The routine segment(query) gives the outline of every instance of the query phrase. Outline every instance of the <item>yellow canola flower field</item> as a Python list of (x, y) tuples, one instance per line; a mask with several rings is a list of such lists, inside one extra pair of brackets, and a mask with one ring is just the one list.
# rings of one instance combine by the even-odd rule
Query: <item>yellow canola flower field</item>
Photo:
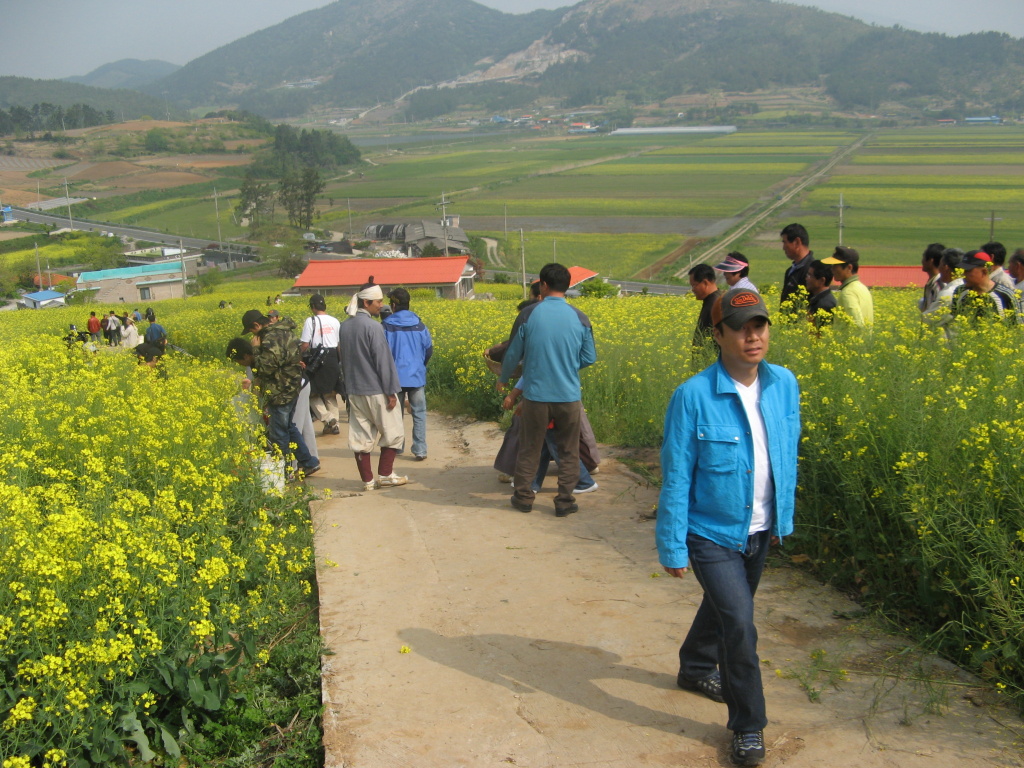
[[(64, 764), (66, 755), (119, 754), (130, 734), (158, 734), (165, 750), (186, 727), (181, 718), (220, 705), (235, 661), (261, 658), (251, 638), (263, 623), (286, 610), (289, 593), (313, 565), (306, 509), (263, 493), (252, 456), (254, 437), (236, 416), (237, 374), (222, 360), (227, 340), (241, 332), (240, 315), (286, 288), (279, 281), (246, 288), (222, 286), (215, 295), (154, 305), (173, 342), (197, 357), (171, 353), (157, 372), (137, 365), (130, 355), (69, 351), (59, 339), (71, 321), (84, 328), (89, 308), (11, 313), (0, 319), (0, 379), (7, 395), (0, 403), (6, 450), (0, 457), (0, 494), (7, 510), (0, 531), (7, 555), (0, 576), (0, 650), (6, 695), (0, 702), (0, 759)], [(954, 340), (920, 323), (916, 291), (875, 290), (876, 325), (870, 334), (840, 323), (816, 337), (802, 319), (789, 324), (776, 313), (777, 297), (767, 298), (774, 315), (770, 361), (792, 368), (801, 383), (803, 427), (796, 531), (784, 551), (807, 559), (821, 577), (856, 590), (995, 684), (1004, 695), (1019, 696), (1024, 684), (1024, 485), (1021, 481), (1024, 434), (1019, 411), (1024, 398), (1024, 359), (1019, 325), (959, 326)], [(714, 358), (690, 344), (699, 306), (691, 297), (636, 297), (627, 299), (573, 299), (593, 321), (599, 361), (583, 373), (583, 399), (600, 440), (625, 445), (658, 446), (665, 407), (675, 387)], [(436, 350), (428, 372), (428, 400), (487, 418), (498, 418), (500, 398), (481, 353), (508, 336), (520, 288), (481, 285), (496, 301), (450, 302), (414, 293), (412, 306), (432, 331)], [(293, 297), (277, 308), (300, 323), (308, 313), (305, 300)], [(347, 296), (328, 296), (328, 311), (342, 318)], [(230, 311), (216, 308), (223, 298), (234, 302)]]
[(0, 440), (0, 497), (4, 510), (0, 538), (5, 556), (0, 567), (0, 759), (13, 765), (105, 763), (121, 757), (128, 742), (136, 755), (151, 755), (148, 739), (170, 756), (178, 753), (177, 739), (200, 717), (219, 708), (229, 695), (228, 674), (260, 659), (254, 639), (263, 625), (295, 604), (293, 590), (310, 590), (290, 576), (312, 570), (311, 529), (304, 503), (263, 493), (259, 466), (262, 450), (238, 413), (238, 381), (218, 362), (170, 354), (158, 369), (138, 365), (133, 354), (68, 348), (57, 334), (54, 321), (74, 318), (84, 328), (87, 311), (79, 309), (10, 313), (0, 321)]

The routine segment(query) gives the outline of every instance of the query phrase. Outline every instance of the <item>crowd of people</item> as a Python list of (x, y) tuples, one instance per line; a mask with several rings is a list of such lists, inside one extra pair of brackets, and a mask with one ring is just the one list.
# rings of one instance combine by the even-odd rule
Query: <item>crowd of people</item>
[[(928, 276), (918, 306), (924, 322), (951, 332), (951, 321), (958, 316), (975, 319), (988, 317), (1019, 324), (1024, 317), (1024, 249), (1018, 249), (1007, 262), (1007, 248), (1001, 243), (991, 240), (973, 251), (949, 248), (940, 243), (929, 244), (922, 254), (921, 269)], [(810, 247), (810, 237), (804, 225), (792, 223), (779, 232), (782, 250), (791, 263), (783, 276), (779, 310), (790, 318), (804, 316), (816, 330), (835, 321), (837, 309), (843, 322), (857, 328), (870, 329), (874, 322), (874, 305), (871, 291), (860, 279), (861, 256), (855, 248), (838, 245), (828, 257), (816, 259)], [(749, 278), (750, 260), (740, 252), (732, 252), (718, 265), (697, 264), (688, 271), (692, 294), (702, 303), (693, 338), (694, 348), (705, 348), (711, 332), (710, 311), (724, 290), (741, 287), (755, 292), (759, 290)], [(719, 274), (726, 284), (722, 289), (718, 284)]]
[[(153, 366), (165, 354), (168, 341), (166, 330), (157, 321), (153, 308), (147, 308), (144, 315), (137, 307), (131, 312), (125, 311), (119, 315), (114, 309), (100, 318), (95, 311), (91, 311), (84, 330), (79, 330), (76, 324), (71, 324), (69, 333), (63, 338), (70, 346), (80, 342), (88, 351), (97, 352), (101, 346), (117, 349), (129, 350), (136, 354), (140, 362)], [(139, 324), (145, 320), (148, 325), (140, 337)]]
[[(412, 453), (415, 460), (427, 459), (425, 370), (433, 351), (431, 333), (410, 307), (410, 294), (402, 287), (390, 291), (388, 311), (384, 312), (384, 292), (371, 278), (347, 304), (344, 323), (327, 312), (326, 298), (316, 293), (309, 300), (310, 314), (297, 334), (297, 324), (276, 309), (247, 311), (242, 318), (242, 335), (229, 341), (226, 357), (247, 369), (243, 387), (254, 390), (265, 418), (268, 440), (288, 462), (294, 478), (304, 478), (320, 470), (313, 420), (322, 423), (321, 437), (341, 434), (341, 418), (348, 417), (348, 440), (365, 491), (405, 485), (409, 478), (394, 471), (396, 456), (405, 449), (404, 403), (408, 401), (412, 419)], [(370, 454), (379, 446), (379, 457), (375, 473)]]

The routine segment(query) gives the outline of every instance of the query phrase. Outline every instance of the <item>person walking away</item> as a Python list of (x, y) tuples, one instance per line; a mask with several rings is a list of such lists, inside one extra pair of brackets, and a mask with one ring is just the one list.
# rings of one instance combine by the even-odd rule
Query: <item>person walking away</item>
[(308, 303), (313, 315), (305, 320), (300, 338), (300, 346), (304, 359), (310, 349), (322, 348), (327, 350), (318, 369), (310, 376), (310, 402), (316, 418), (321, 422), (323, 434), (340, 434), (339, 418), (341, 413), (337, 397), (343, 388), (341, 384), (341, 367), (338, 346), (341, 321), (326, 313), (326, 301), (321, 294), (313, 294)]
[(114, 310), (111, 310), (105, 321), (105, 328), (107, 332), (107, 341), (109, 346), (116, 346), (120, 344), (121, 338), (121, 323)]
[(398, 372), (401, 388), (398, 394), (400, 406), (404, 409), (404, 402), (408, 399), (412, 420), (412, 453), (416, 460), (425, 460), (427, 456), (426, 427), (426, 400), (425, 395), (426, 367), (433, 353), (433, 346), (430, 332), (420, 318), (410, 310), (410, 294), (405, 288), (395, 288), (387, 294), (392, 313), (381, 323)]
[(313, 457), (293, 420), (301, 383), (301, 356), (298, 339), (294, 335), (295, 323), (287, 317), (274, 324), (259, 310), (253, 309), (246, 312), (242, 317), (243, 334), (252, 334), (254, 384), (261, 399), (261, 405), (268, 415), (267, 431), (270, 442), (279, 449), (286, 462), (290, 461), (293, 454), (300, 472), (308, 476), (320, 470), (319, 461)]
[(656, 524), (656, 543), (661, 564), (671, 576), (683, 579), (691, 568), (704, 594), (679, 653), (678, 686), (727, 704), (732, 762), (745, 766), (757, 765), (765, 759), (764, 732), (767, 720), (754, 620), (754, 599), (769, 546), (792, 532), (800, 434), (799, 393), (795, 376), (788, 369), (765, 362), (771, 332), (768, 311), (759, 295), (743, 288), (726, 292), (713, 308), (713, 338), (720, 351), (717, 361), (676, 388), (666, 412), (661, 460), (663, 481)]
[(97, 342), (100, 340), (101, 330), (101, 321), (96, 315), (96, 311), (91, 311), (90, 316), (87, 322), (87, 329), (93, 342)]
[(532, 487), (549, 423), (554, 423), (552, 437), (558, 453), (558, 490), (555, 500), (555, 515), (562, 518), (579, 510), (573, 492), (579, 480), (579, 446), (582, 405), (579, 371), (597, 361), (591, 322), (586, 315), (565, 302), (565, 292), (570, 286), (570, 271), (559, 263), (548, 263), (540, 270), (539, 281), (542, 300), (525, 308), (516, 319), (502, 363), (500, 381), (506, 385), (521, 362), (525, 381), (520, 416), (520, 447), (517, 457), (511, 506), (522, 512), (531, 512), (535, 495)]
[[(409, 479), (394, 472), (394, 463), (398, 450), (404, 443), (404, 427), (397, 394), (401, 389), (398, 373), (380, 323), (376, 321), (383, 304), (384, 293), (371, 277), (353, 297), (346, 309), (347, 318), (340, 326), (339, 345), (349, 409), (349, 441), (365, 491), (404, 485)], [(372, 470), (370, 453), (379, 442), (380, 452), (376, 479)]]

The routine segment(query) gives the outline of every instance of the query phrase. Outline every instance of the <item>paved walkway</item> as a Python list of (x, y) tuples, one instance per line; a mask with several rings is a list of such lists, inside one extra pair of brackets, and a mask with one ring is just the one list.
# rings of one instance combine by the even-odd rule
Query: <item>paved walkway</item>
[[(506, 766), (613, 768), (728, 765), (725, 707), (675, 687), (677, 648), (701, 597), (695, 580), (670, 580), (657, 565), (650, 514), (656, 493), (612, 459), (602, 462), (598, 492), (579, 497), (581, 512), (566, 519), (554, 518), (550, 488), (540, 496), (532, 514), (517, 513), (509, 505), (510, 486), (499, 484), (490, 465), (502, 437), (495, 425), (450, 419), (431, 413), (428, 432), (430, 458), (422, 463), (399, 457), (395, 470), (410, 475), (408, 486), (363, 494), (345, 435), (320, 440), (321, 471), (312, 482), (334, 496), (315, 505), (322, 629), (331, 654), (324, 658), (326, 768), (432, 768)], [(853, 618), (857, 607), (794, 569), (774, 566), (766, 575), (757, 604), (769, 715), (767, 766), (872, 768), (886, 766), (1019, 766), (1020, 721), (1006, 711), (972, 705), (987, 693), (964, 684), (965, 677), (932, 660), (930, 670), (959, 684), (938, 687), (952, 707), (943, 717), (922, 713), (934, 694), (877, 674), (882, 664), (902, 648), (900, 640), (881, 635)], [(847, 668), (851, 680), (829, 687), (827, 669)], [(820, 700), (813, 704), (797, 678), (776, 676), (775, 669), (802, 676)], [(817, 649), (828, 651), (823, 660), (811, 660)]]

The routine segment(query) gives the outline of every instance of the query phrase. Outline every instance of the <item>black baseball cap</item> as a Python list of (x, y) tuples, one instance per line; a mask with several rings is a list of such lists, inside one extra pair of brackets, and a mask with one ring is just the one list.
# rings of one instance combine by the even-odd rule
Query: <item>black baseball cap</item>
[(248, 311), (244, 314), (242, 319), (243, 333), (249, 333), (251, 327), (254, 323), (258, 323), (261, 325), (269, 325), (269, 318), (263, 314), (260, 310), (253, 309)]

